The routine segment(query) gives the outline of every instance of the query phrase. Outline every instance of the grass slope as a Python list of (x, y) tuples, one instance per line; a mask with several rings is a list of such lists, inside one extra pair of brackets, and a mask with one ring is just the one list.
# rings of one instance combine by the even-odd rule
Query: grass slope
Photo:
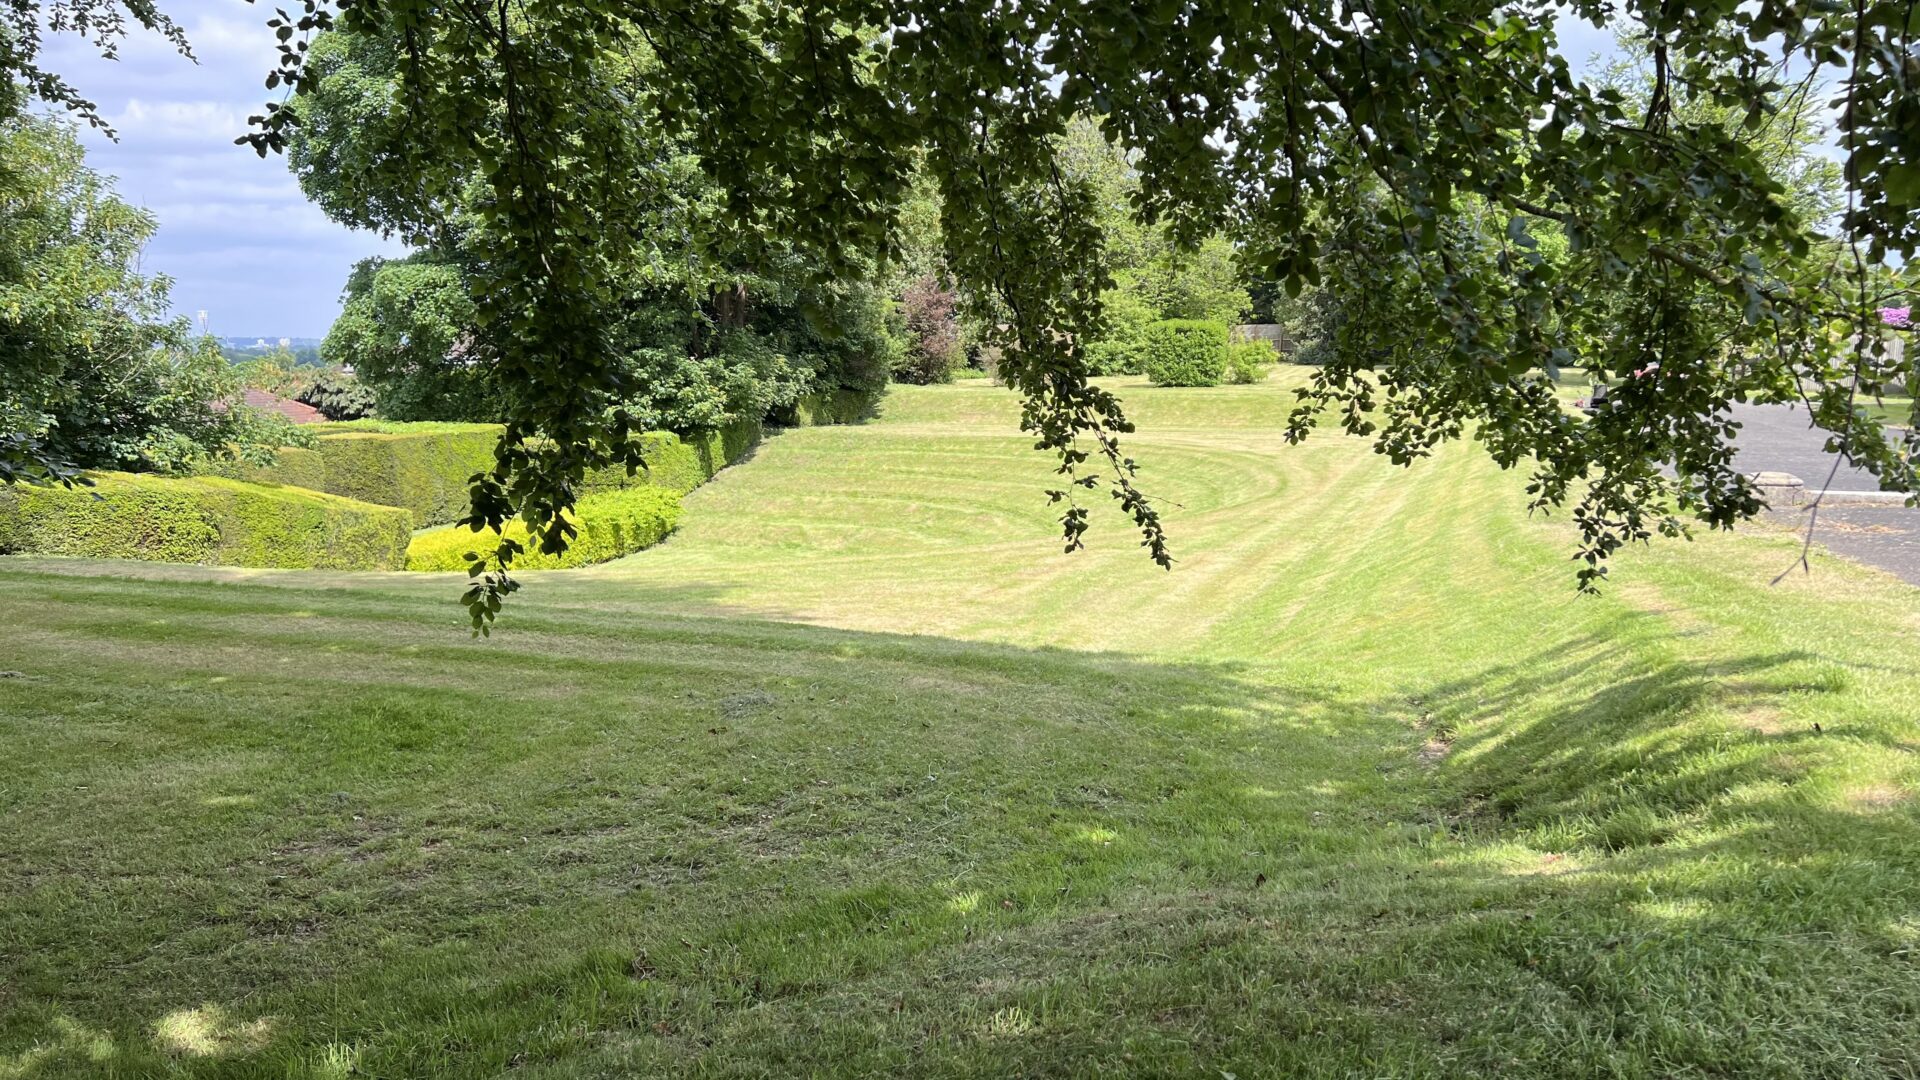
[(1793, 543), (1782, 537), (1715, 537), (1624, 559), (1606, 597), (1572, 595), (1567, 532), (1523, 515), (1516, 483), (1459, 448), (1406, 474), (1336, 436), (1284, 448), (1285, 375), (1263, 386), (1123, 392), (1144, 430), (1130, 445), (1165, 504), (1182, 562), (1160, 574), (1105, 520), (1092, 552), (1062, 557), (1008, 393), (985, 385), (895, 390), (872, 425), (787, 432), (689, 498), (683, 530), (662, 547), (591, 570), (534, 576), (491, 641), (467, 641), (445, 583), (399, 575), (311, 574), (48, 561), (0, 563), (8, 632), (0, 713), (0, 1076), (577, 1077), (700, 1075), (1900, 1076), (1920, 1073), (1919, 591), (1837, 561), (1769, 590)]

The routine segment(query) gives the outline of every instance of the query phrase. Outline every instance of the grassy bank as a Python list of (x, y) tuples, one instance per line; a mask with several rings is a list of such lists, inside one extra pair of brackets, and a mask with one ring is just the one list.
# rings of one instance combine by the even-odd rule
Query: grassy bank
[(1623, 559), (1605, 597), (1573, 595), (1568, 532), (1524, 516), (1518, 484), (1460, 449), (1405, 473), (1339, 437), (1282, 445), (1288, 371), (1259, 386), (1175, 391), (1120, 384), (1143, 430), (1131, 445), (1176, 537), (1176, 571), (1155, 571), (1102, 506), (1092, 552), (1062, 557), (1041, 495), (1048, 466), (1014, 430), (1015, 402), (991, 385), (896, 389), (870, 425), (788, 431), (687, 499), (681, 531), (661, 547), (597, 568), (529, 577), (492, 640), (468, 641), (446, 582), (415, 577), (0, 560), (9, 631), (0, 695), (0, 1078), (94, 1076), (1086, 1075), (1890, 1076), (1920, 1073), (1919, 591), (1831, 559), (1771, 590), (1790, 538), (1717, 537)]

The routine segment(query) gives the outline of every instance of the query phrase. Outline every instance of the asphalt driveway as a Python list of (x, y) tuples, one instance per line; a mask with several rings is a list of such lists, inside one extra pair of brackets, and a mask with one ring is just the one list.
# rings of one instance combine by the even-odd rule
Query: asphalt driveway
[[(1849, 503), (1844, 492), (1878, 492), (1878, 478), (1825, 450), (1826, 433), (1810, 427), (1805, 407), (1773, 405), (1735, 405), (1732, 417), (1744, 425), (1736, 442), (1736, 462), (1743, 472), (1776, 471), (1790, 473), (1805, 481), (1809, 500), (1825, 486), (1832, 474), (1831, 493), (1820, 507), (1814, 540), (1838, 554), (1885, 569), (1911, 583), (1920, 585), (1920, 509), (1894, 505), (1862, 505)], [(1772, 511), (1767, 518), (1781, 527), (1804, 528), (1808, 515), (1805, 507)]]
[(1833, 471), (1833, 490), (1878, 492), (1878, 478), (1825, 450), (1827, 433), (1810, 426), (1809, 415), (1803, 406), (1735, 404), (1731, 416), (1743, 426), (1736, 442), (1736, 462), (1742, 472), (1779, 471), (1793, 474), (1804, 480), (1810, 493), (1820, 491)]

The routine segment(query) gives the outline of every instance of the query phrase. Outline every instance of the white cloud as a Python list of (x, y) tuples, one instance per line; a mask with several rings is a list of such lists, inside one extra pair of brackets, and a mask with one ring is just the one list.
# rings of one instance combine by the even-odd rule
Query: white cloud
[(334, 224), (305, 200), (281, 157), (258, 158), (250, 148), (233, 145), (265, 101), (284, 96), (262, 85), (277, 59), (276, 39), (265, 23), (274, 8), (233, 0), (168, 0), (162, 8), (184, 27), (198, 63), (185, 59), (154, 34), (131, 33), (114, 61), (103, 60), (70, 35), (48, 36), (44, 58), (90, 99), (119, 134), (117, 142), (83, 129), (91, 166), (116, 178), (122, 196), (154, 213), (160, 226), (143, 259), (146, 270), (174, 277), (174, 308), (179, 314), (208, 309), (217, 333), (320, 336), (338, 312), (338, 294), (353, 263), (370, 254), (402, 254), (401, 246)]
[(217, 133), (229, 133), (229, 139), (246, 130), (248, 111), (233, 104), (213, 101), (151, 100), (136, 97), (127, 100), (121, 110), (105, 114), (110, 124), (120, 132), (123, 139), (137, 139), (144, 144), (164, 140), (179, 140), (198, 143)]

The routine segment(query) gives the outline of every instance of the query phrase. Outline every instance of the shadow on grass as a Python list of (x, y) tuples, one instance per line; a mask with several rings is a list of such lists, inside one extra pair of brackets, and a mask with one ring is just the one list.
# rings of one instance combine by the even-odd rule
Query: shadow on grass
[(1858, 708), (1843, 699), (1857, 679), (1875, 677), (1872, 666), (1837, 662), (1815, 650), (1753, 653), (1707, 662), (1648, 656), (1612, 639), (1576, 639), (1418, 695), (1418, 708), (1453, 741), (1437, 772), (1463, 818), (1492, 828), (1489, 858), (1452, 885), (1473, 900), (1459, 916), (1408, 932), (1402, 945), (1430, 961), (1460, 994), (1488, 1002), (1486, 1013), (1438, 1017), (1442, 1028), (1489, 1059), (1512, 1054), (1544, 1075), (1637, 1071), (1659, 1074), (1910, 1076), (1920, 1072), (1920, 1049), (1909, 1036), (1920, 994), (1913, 958), (1920, 953), (1919, 817), (1914, 802), (1916, 718)]
[[(1908, 746), (1892, 726), (1811, 723), (1850, 677), (1815, 654), (1775, 651), (1691, 664), (1625, 636), (1573, 638), (1463, 678), (1383, 696), (1278, 681), (1266, 670), (827, 629), (777, 620), (679, 614), (711, 594), (626, 583), (606, 607), (535, 604), (492, 646), (448, 637), (443, 607), (411, 597), (353, 592), (300, 619), (301, 594), (196, 582), (11, 578), (23, 598), (0, 709), (20, 756), (0, 770), (10, 816), (0, 921), (0, 1075), (415, 1076), (848, 1073), (1370, 1075), (1897, 1075), (1914, 1069), (1915, 825), (1910, 805), (1850, 809), (1811, 795)], [(1428, 735), (1450, 734), (1450, 753), (1429, 767), (1416, 752)]]

